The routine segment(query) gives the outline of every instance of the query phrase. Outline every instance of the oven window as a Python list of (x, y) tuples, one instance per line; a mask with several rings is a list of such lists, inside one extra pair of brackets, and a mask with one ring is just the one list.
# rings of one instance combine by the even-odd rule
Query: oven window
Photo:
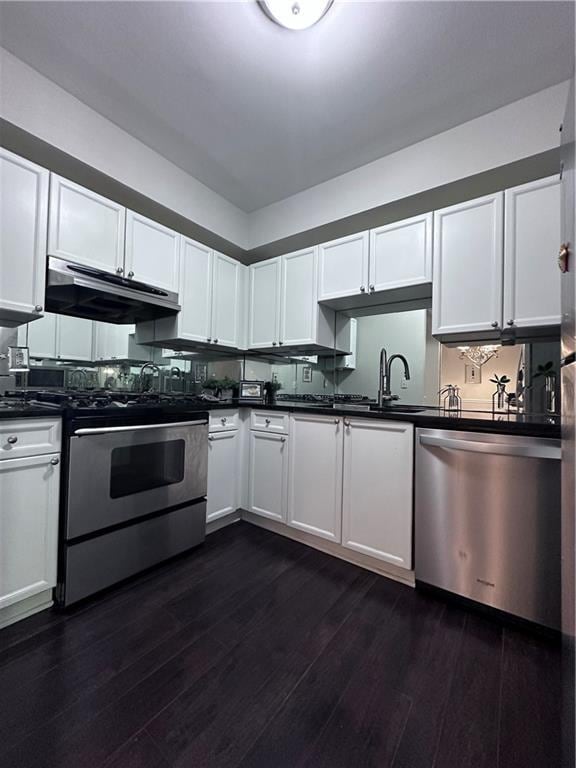
[(114, 448), (111, 455), (110, 497), (118, 498), (181, 482), (184, 478), (185, 456), (185, 440), (176, 440)]

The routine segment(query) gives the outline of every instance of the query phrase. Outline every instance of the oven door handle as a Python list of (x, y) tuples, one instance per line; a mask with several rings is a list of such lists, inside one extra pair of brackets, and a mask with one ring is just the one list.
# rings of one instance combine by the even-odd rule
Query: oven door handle
[(106, 434), (147, 430), (162, 429), (177, 427), (185, 427), (207, 425), (208, 420), (194, 420), (196, 421), (179, 422), (144, 425), (136, 425), (112, 427), (92, 428), (81, 428), (74, 431), (74, 435), (79, 437)]

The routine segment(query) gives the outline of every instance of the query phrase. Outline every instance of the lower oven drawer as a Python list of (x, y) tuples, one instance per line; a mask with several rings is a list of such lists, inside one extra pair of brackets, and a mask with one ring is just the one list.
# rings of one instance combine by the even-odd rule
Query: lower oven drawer
[(206, 504), (204, 500), (174, 511), (68, 546), (65, 555), (65, 581), (58, 591), (63, 605), (70, 605), (135, 574), (202, 543), (205, 537), (206, 519)]

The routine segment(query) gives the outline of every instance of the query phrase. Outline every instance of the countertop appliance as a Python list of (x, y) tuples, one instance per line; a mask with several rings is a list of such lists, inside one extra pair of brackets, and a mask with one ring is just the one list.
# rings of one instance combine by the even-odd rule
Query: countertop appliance
[(49, 256), (46, 287), (46, 309), (51, 312), (120, 324), (149, 320), (176, 313), (181, 309), (177, 293), (157, 288), (130, 278)]
[(67, 391), (63, 392), (26, 392), (25, 396), (30, 404), (41, 403), (49, 412), (50, 404), (60, 409), (63, 417), (59, 568), (56, 598), (60, 604), (68, 606), (155, 564), (200, 544), (205, 538), (208, 446), (208, 415), (195, 398), (99, 391)]
[(561, 544), (560, 441), (555, 439), (430, 429), (416, 429), (415, 499), (415, 573), (417, 583), (431, 585), (553, 629), (560, 628), (561, 602), (560, 548)]

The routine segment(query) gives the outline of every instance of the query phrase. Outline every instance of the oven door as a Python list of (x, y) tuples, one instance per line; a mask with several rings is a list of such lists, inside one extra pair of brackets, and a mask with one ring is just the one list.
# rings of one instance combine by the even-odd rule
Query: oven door
[(169, 509), (205, 497), (207, 490), (208, 427), (205, 420), (165, 424), (77, 429), (70, 439), (69, 454), (66, 538), (70, 540), (147, 515)]

